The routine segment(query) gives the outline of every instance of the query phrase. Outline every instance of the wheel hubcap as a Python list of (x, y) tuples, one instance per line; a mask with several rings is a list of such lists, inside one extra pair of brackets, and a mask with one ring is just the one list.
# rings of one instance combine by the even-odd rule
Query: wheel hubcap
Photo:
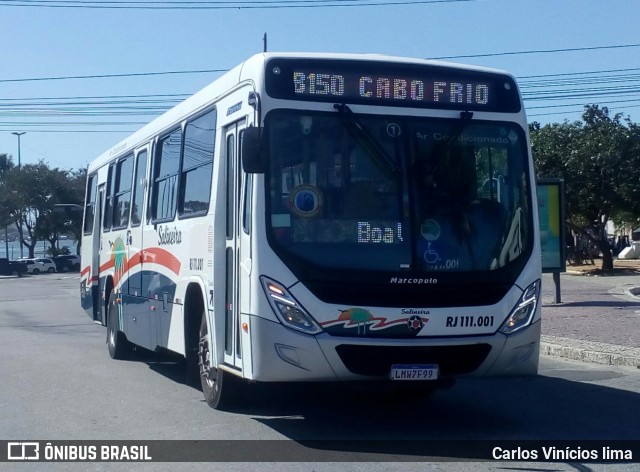
[(198, 351), (199, 365), (201, 378), (206, 382), (209, 388), (213, 388), (215, 384), (216, 371), (211, 366), (211, 356), (206, 335), (200, 339)]

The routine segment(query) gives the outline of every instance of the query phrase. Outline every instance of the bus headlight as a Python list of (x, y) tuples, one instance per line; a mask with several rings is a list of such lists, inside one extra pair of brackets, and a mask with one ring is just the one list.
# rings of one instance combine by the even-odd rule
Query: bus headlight
[(316, 334), (320, 332), (321, 328), (299, 303), (295, 299), (284, 286), (267, 277), (262, 276), (261, 281), (268, 299), (274, 311), (281, 322), (287, 326), (300, 331), (310, 334)]
[(529, 325), (533, 319), (539, 299), (540, 293), (540, 280), (537, 280), (525, 289), (519, 301), (513, 309), (499, 331), (505, 334), (512, 334)]

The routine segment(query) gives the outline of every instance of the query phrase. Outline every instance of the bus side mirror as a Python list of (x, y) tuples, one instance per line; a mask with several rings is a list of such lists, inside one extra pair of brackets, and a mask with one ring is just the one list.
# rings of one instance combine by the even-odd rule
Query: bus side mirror
[(242, 135), (242, 162), (243, 170), (247, 173), (260, 174), (266, 172), (266, 163), (262, 135), (263, 128), (257, 127), (250, 127), (245, 129)]

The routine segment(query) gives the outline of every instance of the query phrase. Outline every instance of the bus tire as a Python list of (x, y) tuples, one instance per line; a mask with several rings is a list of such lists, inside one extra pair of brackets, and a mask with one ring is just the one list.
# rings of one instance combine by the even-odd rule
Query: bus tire
[(199, 353), (200, 327), (205, 311), (201, 292), (192, 290), (190, 286), (187, 292), (187, 301), (185, 305), (185, 383), (195, 388), (200, 388), (201, 380), (199, 361)]
[(212, 354), (209, 344), (209, 334), (206, 319), (203, 312), (200, 325), (198, 353), (200, 377), (202, 389), (207, 404), (212, 408), (222, 410), (229, 408), (233, 403), (234, 398), (236, 397), (239, 380), (229, 373), (221, 369), (217, 369), (212, 366)]
[(118, 360), (126, 359), (130, 356), (132, 349), (132, 345), (126, 338), (125, 334), (120, 329), (118, 310), (118, 305), (115, 290), (112, 290), (109, 297), (107, 320), (107, 335), (106, 340), (110, 358)]

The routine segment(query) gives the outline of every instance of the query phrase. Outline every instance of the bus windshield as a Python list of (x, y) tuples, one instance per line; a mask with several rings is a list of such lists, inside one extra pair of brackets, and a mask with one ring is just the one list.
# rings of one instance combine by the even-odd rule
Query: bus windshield
[(415, 273), (492, 271), (508, 266), (510, 262), (530, 252), (532, 244), (531, 190), (528, 184), (527, 145), (524, 131), (515, 123), (474, 121), (470, 119), (449, 120), (406, 116), (355, 115), (344, 110), (331, 113), (275, 110), (265, 120), (270, 162), (267, 177), (268, 238), (274, 250), (285, 259), (328, 269), (395, 271), (409, 270)]

